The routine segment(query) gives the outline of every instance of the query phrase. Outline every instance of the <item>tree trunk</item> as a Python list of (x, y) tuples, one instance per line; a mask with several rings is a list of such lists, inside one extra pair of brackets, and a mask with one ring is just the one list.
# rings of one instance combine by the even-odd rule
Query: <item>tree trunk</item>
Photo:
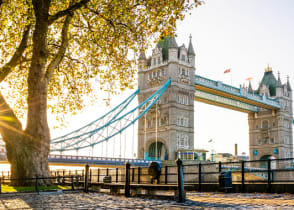
[[(11, 172), (14, 185), (32, 185), (32, 180), (24, 180), (26, 179), (30, 179), (35, 177), (36, 175), (45, 177), (49, 177), (48, 161), (49, 147), (40, 146), (40, 141), (36, 140), (21, 129), (21, 125), (11, 109), (6, 102), (0, 92), (0, 107), (1, 111), (0, 124), (0, 131), (4, 141), (6, 145), (7, 152), (7, 156), (8, 160), (11, 165)], [(50, 183), (49, 179), (44, 181), (39, 183), (41, 184)]]
[[(3, 116), (7, 120), (6, 116), (14, 120), (10, 121), (2, 121), (0, 118), (0, 132), (6, 144), (7, 152), (7, 158), (11, 165), (11, 170), (12, 178), (18, 179), (33, 178), (37, 175), (38, 176), (49, 177), (48, 158), (50, 147), (50, 134), (47, 119), (47, 88), (48, 82), (45, 76), (45, 71), (48, 54), (47, 47), (48, 19), (50, 0), (33, 0), (34, 9), (36, 20), (33, 36), (33, 52), (28, 77), (28, 104), (27, 127), (23, 132), (20, 122), (19, 122), (11, 109), (0, 93), (0, 100), (2, 108), (7, 111), (0, 113), (0, 117)], [(24, 181), (15, 181), (14, 184), (21, 185), (27, 185), (32, 183), (22, 180)]]

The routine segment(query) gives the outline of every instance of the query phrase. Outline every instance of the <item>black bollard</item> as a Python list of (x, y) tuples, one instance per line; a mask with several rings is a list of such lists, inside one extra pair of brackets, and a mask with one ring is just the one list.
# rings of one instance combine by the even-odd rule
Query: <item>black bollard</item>
[(243, 194), (245, 191), (245, 163), (243, 160), (241, 163), (241, 176), (242, 190)]
[(130, 163), (126, 162), (125, 165), (125, 197), (130, 197)]
[(116, 184), (118, 181), (118, 168), (116, 168)]
[(75, 176), (71, 175), (71, 180), (72, 190), (74, 191), (75, 190), (74, 187), (74, 177)]
[(267, 188), (268, 193), (271, 193), (271, 180), (272, 182), (271, 177), (271, 159), (268, 159), (267, 162), (267, 173), (268, 177), (267, 181), (268, 187), (267, 185), (268, 190)]
[(88, 185), (89, 171), (89, 167), (91, 167), (87, 164), (85, 167), (85, 173), (84, 188), (84, 192), (87, 193), (88, 193)]
[(184, 187), (183, 170), (183, 163), (181, 159), (178, 159), (176, 160), (177, 166), (178, 171), (177, 169), (178, 181), (178, 202), (185, 202), (185, 192)]
[(199, 188), (198, 186), (198, 191), (201, 192), (202, 188), (202, 178), (201, 180), (202, 174), (202, 168), (201, 161), (198, 166), (199, 166), (198, 175), (198, 182)]
[(141, 174), (141, 167), (138, 167), (138, 175), (137, 173), (138, 177), (138, 184), (140, 184)]

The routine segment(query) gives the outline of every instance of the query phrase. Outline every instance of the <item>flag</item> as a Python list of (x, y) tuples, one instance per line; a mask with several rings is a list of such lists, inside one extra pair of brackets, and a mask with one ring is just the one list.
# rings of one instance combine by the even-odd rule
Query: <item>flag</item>
[(250, 81), (254, 78), (251, 77), (249, 77), (245, 79), (247, 80), (245, 81)]
[(232, 70), (230, 69), (228, 69), (224, 71), (224, 73), (228, 73)]

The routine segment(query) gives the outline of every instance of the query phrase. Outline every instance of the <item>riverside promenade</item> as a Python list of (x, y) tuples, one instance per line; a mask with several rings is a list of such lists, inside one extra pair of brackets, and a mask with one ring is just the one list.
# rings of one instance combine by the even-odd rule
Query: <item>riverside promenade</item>
[(125, 198), (124, 196), (110, 195), (102, 193), (58, 193), (29, 194), (10, 194), (0, 195), (0, 209), (79, 209), (156, 209), (290, 209), (294, 209), (294, 195), (290, 194), (272, 194), (258, 193), (254, 194), (244, 193), (243, 194), (237, 193), (207, 193), (189, 192), (187, 195), (187, 201), (184, 203), (178, 203), (172, 200), (163, 200), (137, 197)]

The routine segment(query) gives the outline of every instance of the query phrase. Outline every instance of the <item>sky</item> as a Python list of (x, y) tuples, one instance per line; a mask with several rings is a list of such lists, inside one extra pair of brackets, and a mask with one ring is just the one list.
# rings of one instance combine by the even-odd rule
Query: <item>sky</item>
[[(294, 0), (284, 0), (280, 1), (272, 0), (206, 0), (205, 4), (192, 11), (192, 15), (186, 17), (184, 21), (178, 23), (177, 29), (177, 41), (180, 46), (183, 42), (187, 47), (189, 34), (191, 34), (196, 55), (196, 74), (215, 80), (220, 80), (238, 87), (241, 84), (249, 85), (245, 78), (252, 77), (252, 85), (255, 90), (263, 76), (267, 64), (271, 66), (276, 77), (279, 71), (283, 82), (285, 82), (288, 74), (293, 88), (294, 83)], [(200, 148), (213, 149), (217, 152), (227, 152), (234, 153), (234, 144), (238, 143), (239, 153), (245, 152), (248, 154), (249, 142), (247, 114), (206, 104), (195, 102), (195, 147)], [(230, 67), (231, 73), (226, 74), (222, 73)], [(212, 139), (212, 143), (207, 142)]]
[[(195, 52), (196, 52), (196, 74), (215, 80), (219, 80), (237, 87), (241, 84), (248, 84), (245, 79), (251, 76), (253, 88), (257, 89), (259, 83), (264, 73), (264, 70), (269, 64), (277, 78), (278, 70), (281, 74), (282, 82), (286, 82), (287, 75), (290, 75), (290, 82), (294, 88), (294, 0), (283, 0), (279, 1), (275, 0), (206, 0), (205, 4), (193, 10), (183, 21), (179, 22), (177, 26), (177, 42), (180, 46), (183, 42), (188, 47), (189, 35), (191, 34)], [(195, 148), (202, 148), (210, 151), (234, 153), (234, 144), (238, 143), (238, 151), (239, 155), (243, 152), (248, 153), (248, 142), (249, 144), (247, 114), (206, 104), (195, 102), (195, 144)], [(119, 96), (112, 96), (111, 107), (105, 107), (104, 102), (98, 103), (92, 107), (88, 107), (76, 116), (68, 118), (69, 123), (68, 127), (62, 130), (52, 130), (52, 136), (57, 136), (68, 131), (78, 128), (87, 123), (98, 118), (101, 114), (101, 110), (107, 110), (119, 103), (122, 98), (126, 98), (134, 90), (130, 90), (123, 93)], [(230, 67), (232, 73), (226, 74), (222, 73)], [(211, 143), (207, 142), (212, 139)]]

